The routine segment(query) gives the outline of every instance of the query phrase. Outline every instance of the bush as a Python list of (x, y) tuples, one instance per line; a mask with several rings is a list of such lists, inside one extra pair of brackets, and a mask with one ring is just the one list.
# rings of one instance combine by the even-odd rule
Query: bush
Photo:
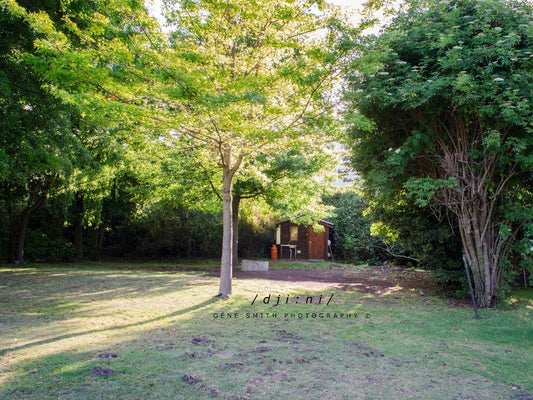
[(61, 236), (52, 235), (40, 229), (30, 229), (27, 234), (27, 239), (25, 249), (25, 259), (28, 261), (47, 262), (72, 261), (75, 256), (75, 249), (72, 243)]
[(396, 195), (381, 203), (374, 203), (369, 214), (375, 222), (374, 231), (382, 236), (391, 256), (401, 263), (433, 271), (437, 283), (443, 286), (444, 291), (450, 295), (462, 297), (468, 293), (462, 258), (462, 246), (457, 231), (446, 218), (440, 222), (429, 209), (421, 208), (400, 195)]
[(72, 243), (64, 236), (65, 214), (65, 198), (59, 197), (50, 202), (47, 207), (43, 208), (31, 216), (29, 223), (24, 251), (26, 261), (43, 261), (47, 262), (70, 261), (74, 259), (75, 255), (75, 249)]
[(211, 258), (220, 256), (220, 245), (222, 238), (222, 219), (220, 213), (177, 207), (155, 207), (146, 214), (131, 221), (126, 221), (121, 225), (106, 233), (103, 251), (105, 256), (122, 257), (131, 259), (148, 258), (179, 258), (204, 257)]
[(365, 262), (374, 264), (382, 262), (385, 258), (382, 248), (382, 242), (380, 238), (371, 235), (371, 227), (372, 221), (364, 215), (368, 205), (362, 196), (354, 192), (339, 192), (324, 198), (324, 203), (335, 207), (331, 221), (334, 225), (333, 232), (332, 248), (334, 257), (350, 262), (359, 263)]
[(247, 214), (246, 210), (242, 210), (239, 222), (239, 235), (238, 252), (239, 258), (270, 258), (270, 249), (275, 240), (275, 233), (276, 227), (273, 221), (263, 221), (257, 220), (253, 221)]

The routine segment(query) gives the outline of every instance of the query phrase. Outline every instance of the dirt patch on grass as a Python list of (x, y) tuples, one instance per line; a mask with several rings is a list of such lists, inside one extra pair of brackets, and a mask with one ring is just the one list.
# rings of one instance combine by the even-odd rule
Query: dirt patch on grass
[[(272, 281), (297, 283), (304, 288), (315, 289), (321, 289), (334, 288), (342, 290), (354, 290), (365, 293), (380, 294), (391, 291), (411, 290), (416, 289), (421, 295), (434, 293), (439, 289), (429, 274), (430, 272), (386, 265), (367, 267), (362, 268), (337, 264), (331, 264), (326, 268), (307, 268), (306, 263), (302, 261), (302, 268), (283, 268), (283, 264), (267, 271), (242, 271), (238, 268), (234, 268), (233, 276), (238, 279), (264, 279)], [(118, 266), (113, 268), (120, 270), (143, 270), (167, 272), (200, 272), (207, 276), (220, 276), (219, 267), (215, 265), (211, 268), (203, 268), (183, 266), (154, 266), (147, 265), (138, 265)]]
[(381, 294), (393, 291), (415, 291), (421, 296), (434, 293), (439, 289), (428, 272), (398, 267), (386, 266), (378, 266), (363, 268), (359, 270), (333, 265), (326, 269), (273, 269), (266, 271), (256, 271), (250, 272), (234, 271), (234, 277), (238, 279), (263, 279), (281, 282), (296, 282), (305, 288), (316, 289), (334, 288), (342, 290), (354, 290), (365, 293), (376, 294)]
[(113, 370), (108, 368), (104, 368), (100, 366), (95, 366), (91, 374), (94, 377), (100, 377), (107, 378), (110, 376), (116, 375), (118, 373), (117, 372)]
[[(330, 288), (341, 290), (351, 290), (366, 294), (379, 295), (397, 293), (406, 293), (415, 294), (421, 297), (432, 296), (447, 297), (442, 294), (442, 287), (438, 286), (428, 271), (418, 270), (399, 266), (385, 265), (362, 267), (331, 263), (323, 268), (306, 261), (292, 261), (288, 267), (284, 267), (284, 260), (270, 261), (275, 267), (265, 271), (241, 271), (239, 267), (233, 268), (233, 276), (237, 279), (263, 279), (283, 283), (294, 283), (304, 289), (319, 290), (326, 290)], [(192, 272), (201, 274), (208, 277), (220, 277), (220, 266), (214, 263), (208, 267), (198, 267), (185, 265), (173, 266), (152, 265), (151, 264), (119, 266), (113, 268), (120, 270), (144, 270), (162, 272)], [(447, 298), (451, 305), (457, 307), (468, 307), (470, 304), (468, 299)], [(301, 264), (302, 268), (295, 268), (294, 264)]]

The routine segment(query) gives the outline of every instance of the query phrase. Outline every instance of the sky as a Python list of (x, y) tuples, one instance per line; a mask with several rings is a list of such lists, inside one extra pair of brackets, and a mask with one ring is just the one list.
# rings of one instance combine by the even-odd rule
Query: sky
[[(356, 11), (362, 8), (363, 4), (368, 0), (327, 0), (327, 2), (347, 9), (349, 11), (354, 11), (354, 16), (352, 20), (353, 24), (357, 23), (358, 19)], [(161, 8), (162, 10), (162, 4), (161, 0), (146, 0), (145, 3), (147, 6), (148, 10), (150, 10), (157, 19), (157, 14), (162, 15)], [(163, 22), (162, 18), (159, 22)]]

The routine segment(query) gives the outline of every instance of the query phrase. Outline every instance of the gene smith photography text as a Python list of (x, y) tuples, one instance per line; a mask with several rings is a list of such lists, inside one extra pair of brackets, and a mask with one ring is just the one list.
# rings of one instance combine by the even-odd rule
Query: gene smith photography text
[(213, 319), (237, 319), (241, 318), (252, 319), (275, 319), (279, 318), (288, 319), (354, 319), (363, 316), (368, 319), (371, 315), (368, 313), (360, 314), (356, 312), (349, 313), (335, 312), (287, 312), (283, 313), (269, 312), (248, 312), (244, 313), (232, 312), (217, 312), (219, 313), (213, 313)]

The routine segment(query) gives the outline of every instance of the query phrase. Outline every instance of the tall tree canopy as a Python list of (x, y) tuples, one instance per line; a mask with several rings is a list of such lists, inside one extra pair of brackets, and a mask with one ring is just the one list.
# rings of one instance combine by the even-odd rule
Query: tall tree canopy
[(82, 143), (85, 134), (78, 125), (78, 114), (74, 108), (64, 104), (47, 90), (39, 74), (34, 71), (28, 60), (34, 52), (35, 33), (20, 14), (3, 12), (0, 15), (0, 208), (0, 214), (7, 213), (9, 242), (8, 259), (17, 264), (24, 263), (24, 247), (29, 220), (69, 178), (76, 166), (82, 166), (88, 159)]
[(420, 205), (430, 205), (438, 216), (444, 211), (456, 219), (467, 261), (473, 276), (477, 301), (481, 306), (491, 306), (495, 303), (502, 278), (502, 265), (519, 230), (531, 217), (531, 185), (533, 130), (533, 10), (529, 3), (518, 1), (493, 1), (454, 0), (438, 2), (408, 2), (407, 6), (381, 36), (368, 38), (348, 75), (350, 85), (346, 98), (354, 104), (346, 119), (350, 122), (349, 134), (353, 144), (355, 165), (376, 197), (383, 197), (393, 192), (414, 195)]
[[(259, 154), (281, 151), (284, 147), (318, 145), (327, 128), (328, 105), (325, 94), (331, 89), (341, 54), (335, 53), (332, 40), (336, 38), (327, 30), (331, 15), (315, 1), (256, 2), (252, 1), (226, 2), (190, 2), (168, 1), (170, 23), (176, 28), (172, 34), (169, 50), (172, 70), (187, 76), (187, 82), (181, 82), (181, 106), (179, 115), (173, 115), (173, 127), (178, 135), (195, 145), (201, 145), (207, 152), (206, 157), (216, 156), (222, 169), (222, 189), (224, 233), (223, 237), (220, 294), (225, 296), (231, 293), (232, 236), (232, 186), (235, 175), (242, 166), (245, 157), (254, 158)], [(169, 88), (175, 89), (175, 79), (172, 75)]]
[(220, 295), (231, 295), (232, 225), (231, 197), (233, 180), (247, 158), (252, 159), (261, 154), (269, 154), (291, 146), (319, 146), (330, 124), (328, 99), (346, 48), (336, 30), (340, 24), (325, 2), (312, 0), (298, 1), (174, 1), (164, 1), (170, 33), (162, 33), (154, 19), (147, 14), (141, 1), (84, 2), (74, 0), (57, 9), (58, 18), (43, 11), (33, 12), (18, 6), (14, 0), (5, 0), (12, 13), (24, 14), (39, 36), (36, 45), (40, 52), (33, 64), (50, 82), (50, 89), (78, 107), (83, 116), (118, 128), (135, 124), (147, 131), (161, 131), (181, 149), (193, 149), (201, 160), (216, 160), (222, 171), (221, 191), (224, 211)]

